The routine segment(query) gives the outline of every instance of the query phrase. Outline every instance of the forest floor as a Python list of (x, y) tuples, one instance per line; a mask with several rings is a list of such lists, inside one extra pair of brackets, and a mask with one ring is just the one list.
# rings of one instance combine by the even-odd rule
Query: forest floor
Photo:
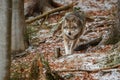
[[(38, 25), (39, 23), (39, 21), (32, 24), (32, 26), (27, 26), (31, 28), (30, 29), (28, 28), (29, 31), (35, 30), (39, 30), (36, 32), (29, 35), (31, 35), (30, 40), (31, 44), (28, 49), (25, 50), (30, 54), (20, 57), (16, 57), (12, 59), (11, 68), (11, 80), (18, 80), (17, 77), (20, 80), (28, 80), (28, 78), (30, 74), (30, 70), (32, 63), (35, 58), (37, 53), (42, 54), (44, 54), (45, 58), (49, 63), (50, 66), (53, 71), (58, 71), (59, 74), (66, 80), (120, 80), (120, 66), (109, 68), (111, 69), (104, 69), (107, 67), (104, 65), (102, 65), (106, 62), (102, 59), (105, 59), (108, 51), (110, 51), (113, 45), (100, 45), (99, 49), (98, 47), (97, 49), (96, 46), (91, 46), (84, 50), (79, 51), (75, 51), (72, 55), (69, 55), (65, 56), (64, 48), (63, 43), (62, 35), (61, 34), (61, 30), (60, 30), (55, 33), (53, 33), (54, 27), (56, 27), (57, 26), (53, 24), (56, 23), (62, 18), (64, 14), (58, 14), (56, 15), (51, 15), (50, 17), (46, 19), (42, 25)], [(108, 28), (112, 26), (111, 24), (109, 25), (108, 25), (110, 22), (115, 20), (114, 13), (116, 9), (116, 4), (117, 0), (83, 0), (83, 2), (76, 5), (79, 7), (86, 13), (90, 16), (94, 18), (94, 21), (92, 22), (87, 22), (86, 26), (86, 30), (90, 30), (91, 31), (84, 35), (83, 34), (83, 38), (87, 40), (87, 41), (92, 40), (99, 37), (102, 33), (103, 36), (108, 33)], [(56, 52), (55, 51), (56, 48), (60, 48), (60, 52), (62, 56), (58, 58), (55, 57)], [(64, 4), (71, 3), (71, 1), (77, 1), (75, 0), (65, 0), (64, 3)], [(61, 1), (63, 0), (58, 0), (58, 2)], [(50, 26), (50, 24), (53, 25), (55, 26)], [(68, 11), (64, 12), (67, 13)], [(85, 42), (80, 42), (83, 43)], [(49, 28), (48, 26), (49, 24)]]

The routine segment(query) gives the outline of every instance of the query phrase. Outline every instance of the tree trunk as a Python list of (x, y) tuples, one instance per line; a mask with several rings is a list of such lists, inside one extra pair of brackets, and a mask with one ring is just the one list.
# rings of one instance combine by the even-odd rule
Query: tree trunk
[(10, 51), (11, 53), (10, 49), (11, 45), (10, 42), (11, 44), (11, 38), (10, 40), (11, 36), (11, 15), (12, 17), (11, 10), (12, 0), (0, 0), (0, 80), (10, 80)]
[(12, 53), (23, 52), (21, 51), (25, 50), (25, 46), (26, 48), (25, 44), (24, 35), (25, 29), (25, 25), (24, 10), (24, 0), (13, 0), (12, 4), (13, 2), (13, 6), (12, 10), (13, 8), (12, 13), (13, 13), (12, 16)]

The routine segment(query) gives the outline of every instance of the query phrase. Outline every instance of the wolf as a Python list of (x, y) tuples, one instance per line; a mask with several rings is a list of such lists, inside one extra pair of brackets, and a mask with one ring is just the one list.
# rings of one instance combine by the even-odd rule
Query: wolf
[(62, 26), (62, 31), (63, 39), (65, 50), (66, 56), (68, 54), (72, 54), (74, 50), (77, 45), (77, 43), (79, 40), (79, 39), (83, 32), (85, 28), (86, 19), (85, 21), (86, 17), (85, 19), (85, 13), (82, 11), (72, 11), (74, 12), (70, 12), (65, 15), (63, 19)]

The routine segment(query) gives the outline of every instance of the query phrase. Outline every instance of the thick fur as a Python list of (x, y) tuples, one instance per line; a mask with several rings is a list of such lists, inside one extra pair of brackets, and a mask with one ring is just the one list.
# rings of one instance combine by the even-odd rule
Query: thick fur
[(65, 53), (68, 54), (72, 54), (74, 49), (76, 46), (79, 39), (79, 38), (83, 32), (83, 31), (85, 27), (85, 16), (83, 12), (75, 11), (73, 12), (71, 12), (65, 15), (64, 20), (62, 24), (62, 30), (64, 42), (65, 49)]

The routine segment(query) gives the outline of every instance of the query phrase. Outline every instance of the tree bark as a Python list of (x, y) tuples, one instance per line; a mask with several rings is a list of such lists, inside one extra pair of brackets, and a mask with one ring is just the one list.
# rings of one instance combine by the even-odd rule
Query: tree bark
[(25, 25), (24, 10), (24, 0), (13, 0), (13, 5), (12, 10), (13, 8), (12, 13), (13, 13), (12, 18), (12, 53), (20, 52), (26, 49), (24, 48), (26, 47), (25, 44), (24, 36), (25, 30)]
[(11, 10), (12, 0), (0, 0), (0, 80), (10, 80), (10, 55), (11, 49), (10, 51), (11, 43), (10, 45), (11, 42), (11, 38), (10, 40), (11, 36), (11, 15), (12, 17)]

